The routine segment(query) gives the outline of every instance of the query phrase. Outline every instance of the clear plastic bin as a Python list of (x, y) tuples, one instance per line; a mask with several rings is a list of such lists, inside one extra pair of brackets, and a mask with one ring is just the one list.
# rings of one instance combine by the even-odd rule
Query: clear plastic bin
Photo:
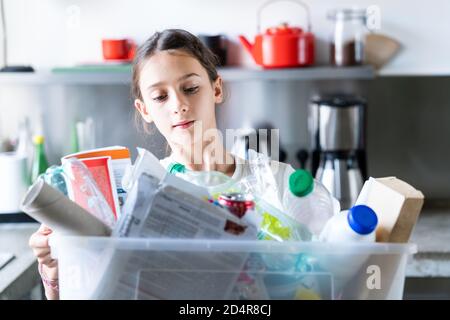
[(407, 258), (418, 251), (415, 244), (378, 244), (333, 244), (314, 242), (231, 241), (216, 240), (162, 239), (55, 236), (50, 239), (52, 254), (59, 262), (60, 299), (245, 299), (402, 299)]

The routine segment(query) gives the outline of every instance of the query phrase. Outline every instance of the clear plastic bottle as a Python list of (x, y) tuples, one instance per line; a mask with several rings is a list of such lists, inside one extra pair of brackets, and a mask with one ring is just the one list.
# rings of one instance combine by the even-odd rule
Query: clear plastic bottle
[(61, 192), (66, 196), (68, 196), (67, 184), (66, 179), (63, 168), (61, 166), (51, 165), (42, 176), (45, 182)]
[(223, 192), (238, 192), (243, 190), (237, 189), (236, 181), (230, 177), (220, 172), (216, 171), (197, 171), (189, 170), (182, 164), (174, 162), (170, 164), (167, 170), (170, 173), (174, 174), (179, 177), (196, 185), (206, 188), (212, 195), (216, 195)]
[(315, 236), (319, 236), (323, 228), (327, 222), (335, 213), (340, 211), (340, 207), (338, 201), (334, 199), (328, 191), (319, 181), (315, 180), (309, 172), (305, 170), (299, 169), (292, 173), (289, 179), (289, 190), (284, 193), (283, 204), (286, 214), (300, 223), (305, 224)]

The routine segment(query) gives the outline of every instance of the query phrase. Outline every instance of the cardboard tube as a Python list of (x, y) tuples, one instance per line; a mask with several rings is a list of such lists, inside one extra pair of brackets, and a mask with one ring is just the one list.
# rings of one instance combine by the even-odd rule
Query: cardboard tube
[(87, 211), (60, 192), (44, 182), (42, 179), (38, 179), (29, 189), (22, 201), (21, 207), (22, 211), (38, 221), (46, 225), (56, 232), (62, 235), (95, 236), (110, 236), (111, 230), (99, 220)]

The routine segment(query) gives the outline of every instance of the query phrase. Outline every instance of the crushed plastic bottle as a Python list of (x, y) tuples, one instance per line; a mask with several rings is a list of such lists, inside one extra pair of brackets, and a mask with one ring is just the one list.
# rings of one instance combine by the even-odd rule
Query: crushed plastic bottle
[(272, 170), (271, 161), (267, 156), (262, 153), (259, 153), (254, 150), (250, 149), (248, 153), (249, 174), (239, 182), (240, 186), (246, 191), (258, 196), (265, 201), (282, 210), (281, 200), (278, 196), (279, 192), (276, 180)]
[(199, 186), (207, 188), (208, 191), (216, 201), (220, 193), (231, 192), (241, 192), (242, 190), (236, 185), (236, 181), (230, 177), (221, 172), (215, 171), (197, 171), (189, 170), (183, 165), (179, 163), (171, 163), (168, 168), (168, 172), (174, 174), (179, 177), (187, 181)]
[(299, 169), (292, 173), (289, 178), (289, 189), (285, 192), (283, 200), (283, 205), (286, 214), (300, 223), (306, 225), (313, 234), (318, 237), (328, 220), (336, 213), (340, 211), (339, 203), (319, 181), (315, 180), (309, 172), (305, 170)]
[(44, 174), (41, 175), (45, 182), (53, 187), (58, 190), (66, 196), (68, 196), (67, 184), (66, 179), (67, 179), (63, 169), (61, 166), (52, 165), (52, 166), (47, 169)]

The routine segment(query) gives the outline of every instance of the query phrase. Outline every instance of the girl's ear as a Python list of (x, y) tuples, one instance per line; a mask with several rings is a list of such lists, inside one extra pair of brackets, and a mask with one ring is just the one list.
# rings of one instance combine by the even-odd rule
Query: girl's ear
[(143, 102), (139, 99), (135, 99), (134, 104), (135, 107), (139, 112), (144, 120), (148, 123), (154, 122), (150, 115), (148, 111), (147, 107), (144, 102)]
[(223, 102), (223, 84), (222, 79), (219, 75), (218, 77), (214, 83), (214, 89), (215, 103), (218, 104)]

